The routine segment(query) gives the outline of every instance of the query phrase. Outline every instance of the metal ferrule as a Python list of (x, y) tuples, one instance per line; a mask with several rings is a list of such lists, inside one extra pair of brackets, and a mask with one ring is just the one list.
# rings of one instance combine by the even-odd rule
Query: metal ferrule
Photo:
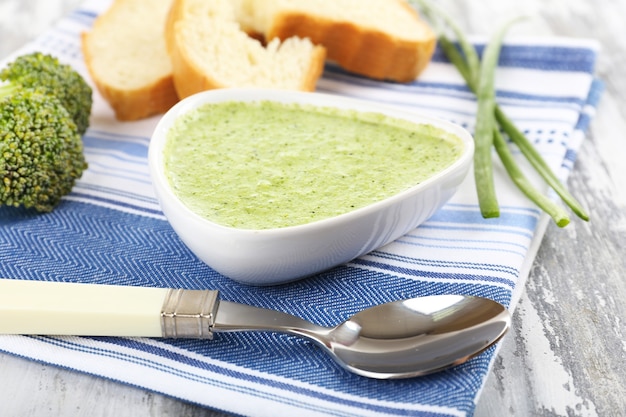
[(218, 291), (212, 290), (198, 290), (170, 289), (167, 294), (164, 301), (161, 313), (161, 325), (163, 338), (196, 338), (213, 339), (213, 334), (211, 330), (215, 320), (215, 316), (219, 305), (218, 295)]

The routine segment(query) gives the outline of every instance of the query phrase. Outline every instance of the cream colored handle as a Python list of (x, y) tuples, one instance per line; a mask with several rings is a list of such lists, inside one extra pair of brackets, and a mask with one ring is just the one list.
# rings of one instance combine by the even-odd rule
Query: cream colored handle
[(162, 337), (161, 312), (169, 289), (123, 286), (65, 283), (8, 279), (0, 279), (0, 334), (81, 335), (104, 336), (133, 336)]

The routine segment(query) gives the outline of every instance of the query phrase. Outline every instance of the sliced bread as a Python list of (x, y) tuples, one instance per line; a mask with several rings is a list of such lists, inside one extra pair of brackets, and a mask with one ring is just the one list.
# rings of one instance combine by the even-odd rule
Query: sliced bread
[(434, 33), (405, 0), (235, 0), (246, 4), (245, 8), (252, 11), (253, 17), (247, 20), (252, 29), (263, 34), (269, 41), (276, 38), (285, 39), (295, 36), (311, 39), (315, 43), (326, 47), (328, 59), (335, 61), (346, 70), (372, 78), (406, 82), (414, 80), (430, 61), (435, 48), (436, 38)]
[(230, 0), (175, 0), (166, 24), (166, 40), (172, 64), (174, 84), (179, 97), (183, 98), (195, 93), (209, 89), (235, 87), (255, 87), (310, 91), (314, 90), (316, 83), (322, 72), (325, 59), (324, 47), (316, 46), (307, 39), (292, 37), (283, 41), (276, 39), (264, 46), (260, 41), (249, 36), (244, 25), (240, 22), (247, 11), (239, 8), (241, 2)]
[(100, 94), (109, 102), (115, 113), (116, 118), (123, 121), (135, 120), (165, 112), (179, 100), (173, 84), (171, 61), (167, 52), (163, 33), (166, 17), (171, 5), (172, 0), (115, 0), (108, 10), (97, 18), (92, 29), (82, 35), (82, 51), (90, 74)]

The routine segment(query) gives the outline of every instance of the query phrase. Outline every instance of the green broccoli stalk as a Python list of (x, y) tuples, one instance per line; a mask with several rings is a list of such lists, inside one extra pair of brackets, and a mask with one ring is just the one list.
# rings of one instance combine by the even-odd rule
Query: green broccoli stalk
[(25, 88), (33, 88), (56, 97), (71, 115), (76, 125), (79, 134), (83, 135), (88, 127), (92, 104), (92, 90), (80, 74), (69, 65), (61, 64), (57, 58), (40, 52), (32, 52), (18, 57), (0, 72), (0, 80), (9, 82), (15, 85), (19, 85)]
[(31, 208), (41, 212), (51, 212), (60, 201), (61, 197), (69, 193), (87, 165), (84, 158), (82, 140), (73, 118), (59, 99), (52, 95), (45, 93), (45, 89), (33, 89), (9, 83), (0, 87), (0, 205)]

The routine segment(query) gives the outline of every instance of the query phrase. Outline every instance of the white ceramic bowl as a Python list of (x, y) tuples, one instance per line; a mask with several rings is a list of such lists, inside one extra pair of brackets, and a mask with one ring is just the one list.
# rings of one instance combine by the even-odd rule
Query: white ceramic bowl
[[(149, 160), (151, 176), (162, 210), (175, 231), (196, 256), (218, 272), (236, 281), (256, 285), (279, 284), (308, 276), (347, 262), (397, 239), (427, 220), (453, 195), (470, 168), (474, 147), (471, 135), (461, 127), (445, 121), (367, 102), (327, 94), (251, 89), (221, 89), (200, 93), (183, 100), (166, 113), (157, 125), (150, 143)], [(342, 215), (302, 225), (274, 229), (250, 230), (225, 227), (200, 217), (179, 200), (171, 188), (164, 172), (163, 150), (168, 131), (176, 118), (205, 103), (228, 101), (270, 100), (289, 103), (294, 102), (380, 113), (418, 123), (430, 124), (455, 134), (464, 142), (464, 149), (459, 159), (449, 167), (422, 183), (384, 200)]]

